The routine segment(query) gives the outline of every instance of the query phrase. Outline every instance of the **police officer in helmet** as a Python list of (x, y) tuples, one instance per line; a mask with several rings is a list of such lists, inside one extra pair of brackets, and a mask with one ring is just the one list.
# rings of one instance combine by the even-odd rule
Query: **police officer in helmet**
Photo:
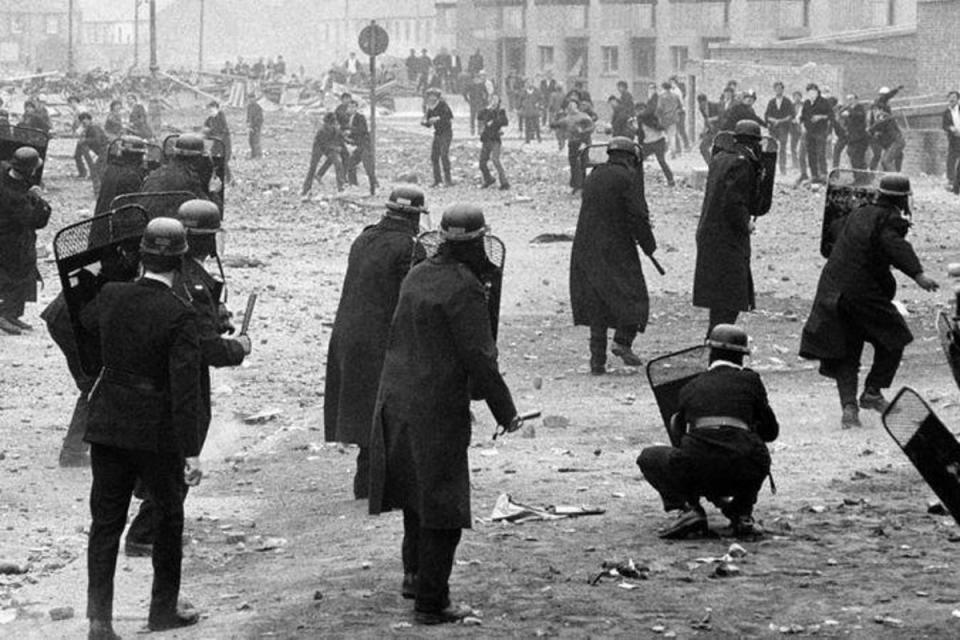
[[(893, 303), (897, 287), (891, 268), (895, 268), (913, 280), (925, 291), (935, 291), (939, 284), (925, 274), (920, 261), (906, 236), (912, 224), (910, 179), (902, 174), (888, 174), (881, 178), (876, 204), (865, 204), (837, 223), (836, 241), (821, 274), (812, 309), (802, 333), (800, 351), (801, 357), (820, 360), (820, 374), (836, 380), (842, 410), (841, 427), (860, 427), (859, 408), (884, 411), (888, 405), (881, 391), (891, 386), (906, 347), (913, 339), (912, 333)], [(873, 362), (858, 402), (860, 360), (865, 343), (871, 343), (874, 353)]]
[(609, 327), (614, 329), (612, 353), (621, 358), (627, 366), (640, 366), (643, 360), (631, 350), (636, 334), (644, 331), (649, 317), (649, 298), (637, 248), (637, 244), (646, 255), (652, 255), (657, 247), (644, 194), (643, 174), (636, 143), (627, 137), (615, 137), (607, 144), (608, 162), (596, 167), (586, 179), (570, 262), (570, 295), (574, 324), (590, 326), (590, 366), (592, 374), (599, 375), (606, 373), (606, 351)]
[(156, 538), (152, 553), (154, 574), (147, 628), (156, 631), (196, 624), (199, 615), (178, 610), (182, 557), (183, 509), (181, 486), (198, 484), (202, 475), (198, 461), (200, 405), (198, 391), (203, 366), (196, 312), (173, 293), (172, 287), (187, 249), (187, 235), (180, 221), (163, 217), (150, 221), (143, 235), (140, 250), (145, 275), (135, 282), (108, 282), (81, 314), (82, 323), (99, 341), (103, 365), (90, 398), (90, 412), (85, 439), (91, 444), (92, 487), (90, 505), (92, 517), (88, 547), (88, 597), (89, 639), (94, 640), (117, 640), (112, 624), (116, 555), (135, 483), (139, 478), (156, 503)]
[(353, 498), (364, 499), (369, 495), (370, 431), (391, 321), (396, 307), (401, 285), (413, 262), (420, 217), (426, 212), (424, 192), (414, 187), (401, 185), (392, 191), (386, 204), (386, 211), (379, 222), (365, 228), (352, 243), (340, 300), (328, 348), (324, 400), (324, 428), (326, 441), (358, 444), (357, 468), (353, 483)]
[(144, 181), (141, 192), (152, 192), (186, 191), (194, 194), (197, 198), (212, 200), (222, 209), (222, 192), (211, 192), (210, 183), (213, 177), (213, 165), (206, 152), (205, 139), (201, 134), (188, 133), (178, 136), (174, 143), (173, 156), (163, 165), (152, 171)]
[(120, 195), (139, 192), (146, 174), (144, 159), (147, 150), (146, 141), (136, 136), (124, 135), (108, 147), (108, 158), (95, 208), (95, 214), (103, 213), (110, 210), (113, 200)]
[(470, 397), (485, 400), (497, 423), (512, 432), (521, 425), (510, 392), (500, 374), (484, 288), (480, 282), (491, 265), (483, 248), (487, 228), (482, 210), (473, 204), (455, 204), (444, 212), (441, 223), (442, 243), (436, 255), (413, 267), (403, 282), (389, 335), (371, 434), (370, 513), (376, 514), (393, 509), (403, 509), (404, 520), (402, 596), (414, 600), (415, 620), (422, 625), (455, 622), (472, 613), (469, 608), (451, 603), (448, 583), (462, 529), (471, 528), (470, 483), (467, 453), (471, 437)]
[(666, 511), (680, 510), (678, 519), (660, 532), (662, 538), (682, 538), (707, 531), (707, 517), (699, 499), (705, 498), (717, 505), (729, 520), (734, 534), (748, 536), (762, 533), (751, 517), (761, 485), (770, 471), (770, 457), (765, 443), (777, 439), (779, 426), (759, 374), (742, 366), (744, 358), (749, 352), (747, 333), (735, 325), (719, 324), (711, 330), (706, 343), (710, 348), (709, 368), (685, 385), (679, 392), (679, 407), (671, 422), (671, 440), (675, 446), (654, 446), (643, 449), (637, 463), (646, 479), (660, 494)]

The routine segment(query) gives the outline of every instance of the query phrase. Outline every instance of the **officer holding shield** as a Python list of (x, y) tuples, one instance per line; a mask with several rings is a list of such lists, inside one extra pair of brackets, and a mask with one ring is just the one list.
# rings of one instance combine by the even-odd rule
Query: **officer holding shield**
[(911, 188), (909, 178), (901, 174), (889, 174), (881, 178), (877, 202), (857, 208), (846, 218), (820, 277), (812, 310), (802, 332), (800, 356), (820, 360), (820, 374), (836, 380), (842, 408), (841, 427), (860, 427), (857, 393), (861, 353), (868, 341), (874, 348), (874, 359), (859, 401), (859, 407), (883, 412), (888, 404), (881, 390), (890, 387), (901, 361), (904, 349), (914, 337), (893, 303), (897, 285), (890, 268), (896, 268), (912, 279), (925, 291), (935, 291), (939, 285), (926, 275), (913, 247), (906, 238), (912, 219), (910, 204)]
[(513, 432), (521, 424), (509, 390), (500, 373), (483, 282), (492, 266), (486, 254), (484, 239), (487, 229), (481, 208), (458, 203), (444, 212), (441, 223), (442, 243), (436, 255), (413, 267), (401, 286), (385, 356), (371, 436), (370, 514), (378, 514), (391, 509), (403, 509), (404, 519), (402, 596), (415, 600), (415, 619), (422, 624), (453, 623), (472, 613), (469, 608), (450, 603), (448, 583), (462, 529), (472, 527), (469, 468), (467, 453), (471, 438), (470, 398), (485, 399), (498, 424)]

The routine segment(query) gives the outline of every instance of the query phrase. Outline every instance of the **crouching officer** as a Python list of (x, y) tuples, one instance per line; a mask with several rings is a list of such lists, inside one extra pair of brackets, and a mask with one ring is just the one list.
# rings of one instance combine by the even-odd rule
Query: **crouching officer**
[[(251, 351), (252, 345), (249, 336), (225, 337), (224, 333), (233, 333), (229, 312), (221, 301), (223, 283), (207, 271), (205, 260), (218, 254), (217, 237), (221, 232), (220, 211), (212, 201), (194, 199), (179, 206), (178, 218), (187, 232), (187, 250), (181, 270), (173, 286), (174, 294), (191, 305), (196, 312), (203, 365), (200, 378), (200, 397), (198, 426), (199, 447), (201, 451), (211, 423), (211, 385), (209, 367), (239, 366)], [(156, 535), (157, 503), (149, 491), (144, 491), (144, 498), (137, 515), (129, 527), (125, 543), (125, 555), (133, 557), (150, 557)], [(186, 486), (182, 496), (186, 498)]]
[(369, 449), (370, 431), (391, 321), (396, 307), (401, 285), (412, 264), (421, 214), (426, 213), (424, 193), (414, 187), (399, 187), (393, 190), (386, 205), (387, 210), (380, 222), (364, 229), (351, 247), (340, 301), (328, 348), (324, 400), (324, 428), (326, 441), (356, 444), (359, 448), (353, 491), (355, 499), (366, 499), (369, 494)]
[(648, 256), (656, 251), (656, 242), (651, 227), (637, 145), (629, 138), (615, 137), (607, 144), (608, 162), (599, 166), (587, 177), (571, 255), (570, 272), (570, 293), (574, 324), (590, 326), (591, 372), (597, 376), (605, 373), (608, 328), (615, 328), (612, 353), (621, 358), (627, 366), (641, 366), (644, 362), (632, 351), (632, 344), (638, 332), (644, 332), (649, 316), (649, 297), (636, 245)]
[(700, 501), (701, 496), (716, 504), (730, 521), (734, 535), (750, 536), (763, 533), (752, 519), (752, 511), (761, 487), (770, 470), (770, 457), (765, 443), (776, 439), (779, 432), (778, 422), (768, 402), (766, 390), (758, 374), (742, 366), (744, 356), (749, 353), (747, 334), (737, 326), (721, 324), (712, 329), (707, 341), (710, 351), (708, 370), (687, 383), (679, 392), (679, 408), (671, 422), (671, 440), (676, 446), (654, 446), (642, 450), (637, 462), (645, 478), (660, 494), (666, 511), (681, 510), (679, 518), (659, 534), (663, 538), (681, 538), (707, 531), (707, 518)]
[(857, 208), (847, 217), (821, 274), (812, 309), (802, 333), (800, 351), (801, 357), (820, 360), (820, 374), (836, 380), (842, 408), (841, 427), (860, 427), (857, 392), (860, 362), (864, 344), (868, 342), (873, 346), (874, 356), (859, 403), (859, 407), (883, 412), (888, 404), (881, 391), (891, 386), (901, 361), (904, 349), (914, 339), (906, 323), (893, 304), (897, 286), (890, 268), (895, 267), (928, 292), (938, 289), (937, 282), (925, 275), (920, 261), (906, 236), (911, 225), (912, 215), (909, 201), (911, 190), (910, 179), (900, 173), (881, 177), (877, 202)]
[(470, 483), (467, 451), (471, 438), (470, 398), (484, 399), (499, 425), (512, 432), (521, 425), (510, 392), (500, 374), (482, 277), (490, 265), (484, 248), (485, 222), (481, 208), (458, 203), (444, 212), (441, 224), (442, 242), (437, 254), (412, 268), (402, 285), (390, 332), (380, 383), (371, 436), (370, 514), (378, 514), (391, 509), (403, 509), (404, 519), (402, 558), (404, 573), (402, 596), (415, 600), (415, 619), (420, 624), (455, 622), (472, 613), (468, 607), (451, 604), (448, 583), (462, 529), (471, 528)]
[(182, 485), (200, 482), (198, 423), (201, 409), (199, 394), (202, 360), (196, 312), (173, 293), (172, 287), (187, 249), (186, 232), (179, 221), (161, 217), (149, 222), (140, 244), (144, 276), (133, 283), (107, 283), (81, 314), (82, 324), (99, 340), (103, 365), (91, 395), (90, 413), (85, 440), (91, 444), (92, 485), (90, 503), (92, 518), (88, 547), (88, 608), (90, 640), (117, 640), (112, 627), (114, 580), (117, 553), (134, 485), (139, 477), (153, 497), (157, 507), (156, 539), (152, 557), (154, 575), (148, 621), (149, 630), (173, 629), (197, 623), (197, 614), (177, 611), (181, 575), (183, 516)]

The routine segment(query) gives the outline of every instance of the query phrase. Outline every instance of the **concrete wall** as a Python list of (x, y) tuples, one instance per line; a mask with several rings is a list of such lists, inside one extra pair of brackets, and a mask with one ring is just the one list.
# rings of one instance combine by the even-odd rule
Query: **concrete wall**
[(939, 94), (960, 87), (960, 79), (957, 72), (960, 59), (960, 3), (946, 0), (920, 0), (917, 10), (917, 18), (918, 32), (923, 36), (919, 38), (917, 51), (918, 65), (918, 80), (923, 94), (932, 93)]

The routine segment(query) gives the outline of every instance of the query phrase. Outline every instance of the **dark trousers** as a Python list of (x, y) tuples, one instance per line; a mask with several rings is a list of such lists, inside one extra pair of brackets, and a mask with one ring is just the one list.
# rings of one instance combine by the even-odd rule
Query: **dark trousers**
[(946, 161), (946, 175), (948, 183), (952, 186), (954, 193), (960, 193), (960, 183), (957, 179), (958, 175), (958, 163), (960, 163), (960, 139), (948, 134), (948, 149)]
[(377, 181), (374, 173), (373, 158), (368, 145), (358, 145), (351, 154), (347, 155), (343, 162), (345, 169), (348, 182), (353, 185), (358, 185), (357, 170), (358, 164), (362, 164), (370, 185), (377, 187)]
[(442, 133), (437, 133), (434, 135), (431, 153), (431, 161), (435, 185), (444, 182), (448, 184), (452, 182), (449, 152), (452, 141), (452, 131)]
[(680, 447), (656, 446), (644, 448), (636, 461), (644, 477), (661, 496), (665, 510), (669, 511), (696, 504), (702, 496), (720, 507), (726, 517), (751, 516), (759, 491), (770, 470), (769, 451), (757, 435), (734, 426), (705, 429), (694, 429), (683, 436)]
[(477, 123), (477, 117), (479, 112), (483, 107), (481, 104), (468, 103), (470, 116), (469, 121), (470, 127), (470, 131), (471, 135), (475, 135), (476, 131)]
[(88, 167), (92, 167), (93, 163), (89, 148), (85, 142), (81, 139), (76, 144), (74, 152), (74, 159), (77, 171), (78, 177), (85, 178), (88, 173)]
[(525, 116), (519, 120), (522, 122), (522, 127), (525, 132), (525, 142), (531, 142), (535, 137), (538, 142), (542, 141), (538, 114), (533, 116)]
[(253, 159), (257, 159), (262, 157), (261, 135), (261, 128), (251, 128), (249, 131), (249, 137), (250, 157)]
[(735, 324), (739, 314), (738, 310), (729, 309), (709, 308), (709, 320), (708, 333), (719, 324)]
[(807, 157), (811, 180), (824, 180), (827, 174), (826, 157), (826, 136), (820, 135), (815, 135), (808, 133), (806, 136), (806, 145)]
[(355, 499), (365, 499), (369, 497), (370, 474), (370, 448), (361, 446), (358, 453), (356, 464), (356, 472), (354, 478), (354, 485), (353, 489)]
[(32, 277), (22, 281), (9, 284), (0, 288), (0, 317), (11, 318), (20, 318), (24, 314), (26, 302), (36, 300), (36, 282)]
[(502, 144), (499, 140), (494, 141), (489, 140), (482, 142), (479, 164), (485, 185), (493, 184), (494, 179), (489, 169), (488, 162), (492, 161), (493, 165), (497, 172), (501, 186), (508, 186), (508, 181), (503, 166), (500, 160), (500, 155)]
[(796, 123), (791, 123), (789, 128), (790, 140), (790, 150), (793, 168), (797, 168), (799, 155), (803, 152), (799, 152), (799, 145), (803, 136), (803, 131), (801, 126)]
[(848, 147), (848, 139), (845, 137), (838, 137), (833, 148), (832, 166), (833, 170), (839, 168), (843, 150)]
[(883, 148), (875, 139), (871, 139), (869, 144), (872, 155), (869, 167), (869, 171), (876, 171), (880, 164), (883, 153)]
[[(343, 188), (343, 173), (341, 157), (339, 151), (324, 151), (320, 150), (312, 152), (309, 168), (303, 186), (301, 195), (306, 195), (310, 192), (315, 178), (318, 180), (321, 179), (331, 164), (334, 165), (336, 172), (336, 178), (338, 190)], [(325, 162), (318, 175), (318, 166), (321, 157), (326, 157)]]
[(152, 559), (154, 573), (149, 616), (151, 620), (175, 614), (180, 587), (182, 556), (182, 536), (184, 521), (182, 501), (183, 459), (175, 454), (125, 450), (93, 443), (91, 450), (93, 482), (90, 497), (92, 520), (88, 545), (88, 597), (87, 618), (99, 620), (111, 620), (113, 616), (114, 577), (119, 544), (135, 483), (139, 477), (153, 495), (158, 509), (157, 530)]
[[(606, 350), (608, 342), (608, 326), (595, 325), (590, 327), (590, 340), (591, 366), (596, 367), (605, 365), (606, 361)], [(638, 325), (624, 325), (616, 328), (613, 339), (616, 344), (627, 347), (631, 347), (639, 331)]]
[(675, 148), (678, 149), (690, 150), (690, 145), (688, 135), (686, 129), (686, 114), (681, 111), (677, 125), (677, 133), (675, 143)]
[(714, 137), (715, 137), (715, 132), (708, 130), (701, 132), (699, 149), (704, 162), (709, 165), (712, 155), (711, 155)]
[(657, 161), (670, 187), (674, 185), (674, 177), (671, 169), (667, 163), (666, 157), (667, 143), (665, 139), (661, 139), (651, 143), (644, 143), (641, 147), (644, 160), (651, 155), (655, 155)]
[(903, 349), (890, 350), (875, 340), (861, 334), (848, 339), (848, 352), (844, 358), (837, 359), (821, 360), (820, 373), (837, 381), (841, 405), (856, 404), (861, 357), (864, 345), (868, 342), (873, 346), (874, 352), (873, 362), (865, 380), (864, 388), (876, 390), (886, 389), (891, 386), (902, 359)]
[(788, 126), (776, 126), (771, 128), (771, 133), (778, 145), (778, 162), (781, 175), (787, 173), (787, 153), (790, 130)]
[(884, 172), (900, 172), (903, 160), (903, 153), (905, 146), (905, 142), (903, 137), (896, 139), (887, 146), (883, 148), (881, 155), (881, 167)]
[(416, 575), (416, 587), (415, 610), (423, 612), (439, 612), (450, 605), (449, 592), (449, 579), (454, 562), (454, 555), (461, 538), (462, 529), (431, 529), (421, 527), (419, 514), (409, 509), (404, 509), (404, 536), (402, 544), (402, 559), (405, 574)]
[(847, 152), (852, 168), (856, 170), (867, 170), (866, 153), (869, 145), (867, 141), (858, 141), (856, 142), (849, 142), (847, 146)]
[(804, 180), (809, 178), (808, 169), (808, 161), (806, 141), (807, 137), (805, 133), (799, 137), (797, 155), (800, 171), (800, 179)]
[(589, 141), (585, 142), (570, 138), (567, 143), (568, 149), (568, 160), (570, 171), (570, 185), (574, 190), (582, 189), (583, 184), (585, 177), (585, 167), (581, 161), (580, 153), (582, 149), (589, 145)]

